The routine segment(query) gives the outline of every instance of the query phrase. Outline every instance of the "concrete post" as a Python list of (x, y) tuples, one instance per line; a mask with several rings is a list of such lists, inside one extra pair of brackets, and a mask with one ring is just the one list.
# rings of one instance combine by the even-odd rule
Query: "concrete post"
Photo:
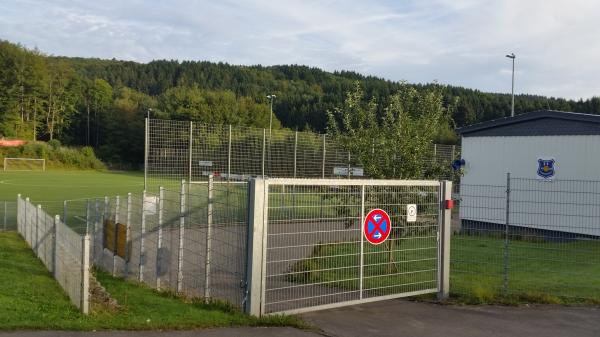
[(158, 212), (157, 245), (156, 264), (155, 268), (156, 272), (156, 289), (160, 291), (161, 289), (161, 277), (159, 271), (161, 267), (161, 255), (163, 235), (163, 228), (162, 228), (164, 220), (164, 188), (159, 186), (159, 197)]
[(438, 250), (438, 299), (442, 300), (448, 298), (450, 287), (450, 260), (451, 226), (451, 214), (452, 210), (446, 206), (447, 201), (451, 200), (452, 186), (452, 181), (440, 181), (440, 206), (439, 217)]
[(186, 210), (185, 180), (182, 180), (181, 184), (180, 197), (180, 218), (179, 229), (178, 252), (177, 275), (177, 285), (176, 289), (178, 293), (182, 292), (183, 288), (183, 268), (184, 246), (184, 238)]
[(81, 310), (83, 314), (89, 314), (89, 292), (90, 252), (90, 236), (86, 234), (82, 239), (82, 245), (81, 268), (81, 276), (82, 280), (81, 283)]
[(266, 213), (268, 198), (265, 196), (268, 186), (264, 179), (252, 179), (249, 183), (249, 218), (247, 257), (247, 271), (245, 307), (245, 312), (251, 315), (259, 316), (265, 311), (261, 304), (263, 298), (264, 284), (264, 271), (266, 242), (264, 241), (267, 233), (266, 223), (268, 217)]
[(210, 298), (210, 291), (211, 283), (210, 285), (211, 263), (211, 256), (212, 234), (213, 212), (213, 175), (209, 175), (207, 187), (208, 187), (207, 196), (207, 228), (206, 241), (205, 264), (205, 290), (204, 295), (206, 301)]

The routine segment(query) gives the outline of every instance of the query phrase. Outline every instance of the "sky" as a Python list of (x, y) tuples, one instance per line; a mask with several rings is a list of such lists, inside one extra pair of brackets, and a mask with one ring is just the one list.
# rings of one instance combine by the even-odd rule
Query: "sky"
[(411, 83), (437, 82), (493, 92), (511, 92), (512, 61), (504, 56), (508, 53), (515, 52), (515, 92), (578, 99), (600, 95), (600, 3), (594, 0), (500, 0), (398, 0), (394, 1), (272, 0), (237, 1), (151, 0), (1, 0), (0, 5), (0, 38), (54, 55), (124, 59), (145, 62), (155, 59), (205, 60), (247, 65), (299, 64), (318, 67), (328, 71), (350, 70), (395, 81), (405, 80)]

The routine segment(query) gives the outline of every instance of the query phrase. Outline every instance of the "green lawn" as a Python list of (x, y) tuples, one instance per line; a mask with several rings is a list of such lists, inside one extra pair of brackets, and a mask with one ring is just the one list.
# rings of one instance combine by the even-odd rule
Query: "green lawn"
[(276, 316), (259, 319), (248, 316), (222, 305), (208, 305), (191, 301), (186, 302), (169, 294), (158, 293), (146, 287), (137, 285), (114, 278), (102, 272), (97, 272), (97, 278), (122, 307), (116, 312), (100, 311), (87, 316), (80, 314), (76, 308), (72, 306), (60, 287), (22, 239), (14, 232), (0, 232), (0, 318), (0, 330), (27, 329), (55, 329), (78, 330), (113, 329), (186, 329), (231, 326), (263, 325), (283, 325), (302, 326), (302, 322), (293, 316)]
[[(457, 300), (472, 303), (522, 302), (581, 303), (600, 303), (600, 241), (544, 242), (511, 241), (508, 258), (508, 296), (503, 296), (504, 241), (496, 238), (454, 235), (451, 246), (451, 293)], [(435, 287), (435, 271), (426, 271), (437, 268), (435, 260), (436, 254), (436, 250), (412, 250), (418, 248), (435, 247), (435, 243), (412, 239), (403, 241), (395, 247), (392, 265), (385, 245), (373, 246), (365, 243), (364, 289), (382, 289), (374, 292), (380, 295)], [(358, 255), (360, 243), (331, 244), (317, 245), (310, 257), (298, 262), (291, 268), (292, 274), (288, 275), (288, 280), (299, 283), (319, 283), (326, 282), (327, 286), (354, 290), (358, 289), (359, 262)]]
[(143, 173), (139, 172), (79, 171), (58, 171), (50, 170), (43, 172), (0, 172), (0, 200), (14, 201), (19, 193), (24, 197), (30, 197), (33, 202), (45, 204), (52, 202), (61, 202), (67, 199), (77, 199), (115, 195), (119, 194), (123, 195), (129, 192), (140, 193), (143, 189)]

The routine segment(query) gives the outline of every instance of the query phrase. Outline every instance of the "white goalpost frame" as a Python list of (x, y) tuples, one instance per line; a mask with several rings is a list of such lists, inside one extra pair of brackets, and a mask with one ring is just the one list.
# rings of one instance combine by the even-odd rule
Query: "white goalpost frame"
[(4, 158), (3, 166), (3, 170), (6, 171), (35, 171), (32, 169), (19, 169), (13, 170), (7, 169), (7, 165), (8, 161), (14, 161), (37, 162), (41, 161), (42, 165), (41, 167), (42, 167), (41, 171), (45, 171), (46, 166), (45, 165), (45, 159), (33, 158), (16, 158), (6, 157), (8, 158)]

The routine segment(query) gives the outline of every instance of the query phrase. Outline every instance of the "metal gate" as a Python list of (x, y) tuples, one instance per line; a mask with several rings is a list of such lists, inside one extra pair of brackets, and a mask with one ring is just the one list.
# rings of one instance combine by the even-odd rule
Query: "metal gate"
[[(295, 313), (386, 299), (438, 292), (440, 296), (447, 296), (448, 289), (450, 212), (445, 201), (450, 199), (451, 183), (435, 181), (373, 180), (302, 179), (254, 179), (250, 185), (250, 217), (248, 261), (248, 293), (246, 311), (252, 314)], [(366, 214), (376, 208), (385, 210), (390, 216), (392, 224), (389, 239), (378, 245), (372, 245), (363, 237), (362, 224)], [(413, 204), (417, 207), (417, 221), (407, 218), (407, 206)]]

